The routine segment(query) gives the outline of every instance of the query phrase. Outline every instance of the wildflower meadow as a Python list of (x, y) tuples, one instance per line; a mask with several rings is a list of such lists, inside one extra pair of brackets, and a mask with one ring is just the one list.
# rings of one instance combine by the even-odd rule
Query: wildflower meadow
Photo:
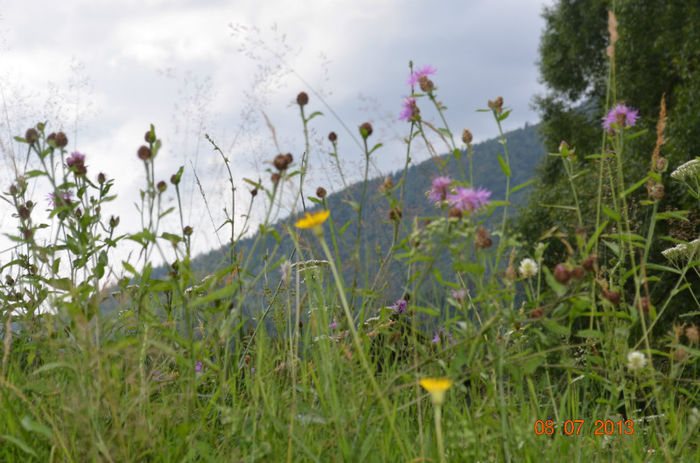
[[(215, 269), (197, 269), (191, 249), (195, 224), (184, 221), (180, 184), (187, 165), (162, 181), (156, 175), (162, 143), (157, 126), (144, 127), (144, 139), (123, 141), (142, 164), (143, 185), (133, 198), (142, 229), (136, 233), (123, 233), (120, 218), (103, 213), (120, 178), (91, 170), (90, 153), (68, 150), (68, 136), (44, 120), (16, 135), (31, 161), (1, 193), (13, 210), (13, 224), (2, 224), (15, 244), (11, 258), (2, 258), (0, 285), (0, 462), (106, 461), (317, 462), (353, 461), (404, 462), (593, 461), (700, 461), (700, 331), (700, 237), (682, 240), (661, 234), (659, 224), (685, 220), (690, 210), (662, 210), (658, 207), (671, 183), (697, 206), (700, 201), (700, 157), (673, 166), (663, 158), (666, 118), (664, 101), (659, 114), (643, 114), (632, 101), (615, 100), (615, 74), (609, 74), (607, 106), (596, 115), (601, 143), (598, 151), (585, 153), (563, 141), (554, 154), (570, 187), (561, 208), (576, 227), (541, 231), (539, 241), (528, 241), (511, 226), (517, 213), (512, 196), (533, 183), (514, 184), (509, 139), (502, 126), (513, 110), (504, 97), (486, 98), (478, 116), (491, 119), (499, 131), (500, 154), (489, 161), (480, 156), (470, 130), (449, 126), (449, 111), (439, 99), (440, 72), (434, 65), (408, 65), (406, 81), (396, 83), (409, 96), (395, 105), (405, 133), (405, 163), (397, 177), (370, 189), (369, 164), (384, 149), (370, 122), (347, 121), (360, 138), (364, 176), (346, 202), (350, 215), (330, 206), (334, 186), (307, 183), (310, 136), (320, 105), (304, 91), (298, 94), (291, 110), (299, 112), (306, 145), (271, 154), (265, 179), (246, 179), (248, 204), (236, 204), (220, 228), (231, 232)], [(411, 216), (406, 173), (416, 144), (428, 145), (437, 173), (422, 194), (433, 208), (428, 216)], [(647, 174), (630, 182), (627, 171), (632, 141), (641, 135), (638, 125), (643, 118), (657, 123), (657, 150), (648, 154)], [(481, 182), (475, 168), (481, 162), (496, 162), (502, 174), (503, 196)], [(263, 221), (246, 237), (234, 232), (234, 220), (250, 221), (252, 209), (265, 211)], [(338, 133), (327, 136), (328, 165), (340, 170)], [(212, 136), (205, 141), (219, 157), (233, 187), (232, 163)], [(131, 261), (113, 259), (113, 251), (128, 243), (137, 244), (139, 255)], [(376, 250), (372, 245), (377, 226), (388, 231), (392, 244)], [(383, 220), (369, 221), (367, 203), (378, 197)], [(273, 222), (283, 201), (294, 204), (293, 214)], [(643, 225), (633, 227), (632, 204), (646, 213)], [(178, 207), (164, 207), (164, 192), (175, 193)], [(37, 183), (50, 192), (47, 198), (32, 198)], [(661, 279), (671, 286), (661, 295), (653, 289)], [(166, 230), (163, 221), (174, 216), (179, 227)], [(584, 196), (577, 186), (583, 178), (592, 193)], [(106, 278), (115, 267), (121, 278)]]

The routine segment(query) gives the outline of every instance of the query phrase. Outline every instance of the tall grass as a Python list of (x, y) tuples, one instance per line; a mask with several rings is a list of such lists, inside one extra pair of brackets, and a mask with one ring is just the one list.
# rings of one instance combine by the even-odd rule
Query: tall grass
[[(241, 254), (234, 229), (235, 203), (231, 203), (229, 252), (213, 274), (202, 279), (191, 269), (191, 226), (184, 223), (179, 186), (183, 167), (167, 182), (155, 182), (154, 169), (161, 143), (152, 125), (137, 152), (144, 166), (144, 187), (139, 193), (140, 233), (119, 233), (119, 218), (101, 216), (115, 180), (87, 171), (82, 155), (66, 151), (67, 137), (40, 123), (17, 138), (42, 167), (21, 173), (3, 196), (15, 208), (17, 250), (11, 261), (2, 264), (2, 360), (0, 374), (0, 461), (559, 461), (565, 454), (576, 459), (697, 461), (700, 457), (698, 442), (698, 328), (683, 318), (667, 337), (653, 338), (651, 329), (679, 292), (699, 293), (686, 280), (700, 268), (698, 240), (681, 243), (665, 252), (669, 265), (650, 264), (648, 250), (659, 237), (654, 223), (684, 214), (657, 212), (669, 173), (656, 152), (648, 176), (629, 186), (624, 183), (626, 141), (635, 136), (634, 119), (616, 115), (604, 131), (601, 152), (590, 155), (598, 170), (580, 171), (579, 154), (563, 143), (558, 154), (570, 181), (585, 174), (597, 186), (595, 233), (556, 237), (568, 245), (569, 258), (551, 270), (542, 265), (551, 234), (538, 243), (524, 243), (507, 228), (509, 195), (524, 186), (511, 186), (507, 140), (500, 124), (511, 114), (500, 96), (483, 108), (498, 126), (504, 155), (497, 157), (504, 174), (505, 198), (492, 198), (473, 181), (471, 134), (465, 130), (458, 146), (432, 79), (435, 69), (411, 67), (411, 94), (400, 115), (407, 125), (406, 172), (414, 143), (424, 142), (442, 171), (429, 194), (436, 213), (427, 220), (404, 217), (406, 181), (382, 186), (394, 238), (377, 263), (363, 260), (363, 233), (368, 177), (367, 169), (355, 203), (355, 234), (334, 221), (323, 191), (304, 197), (304, 182), (309, 160), (309, 126), (317, 115), (306, 92), (297, 97), (306, 145), (301, 156), (277, 155), (270, 181), (248, 181), (252, 190), (247, 211), (264, 206), (265, 217), (251, 248)], [(127, 277), (118, 284), (119, 309), (107, 314), (100, 309), (106, 296), (101, 286), (112, 250), (128, 239), (141, 245), (140, 268), (123, 262)], [(289, 191), (298, 191), (305, 217), (286, 218), (280, 229), (295, 243), (291, 255), (280, 255), (281, 236), (270, 220)], [(643, 234), (632, 232), (627, 197), (648, 184), (649, 225)], [(405, 296), (390, 307), (379, 307), (390, 261), (401, 262)], [(41, 204), (28, 196), (31, 182), (42, 182), (54, 191), (49, 209), (52, 227), (33, 218), (32, 210)], [(689, 194), (700, 200), (698, 159), (673, 172), (671, 181), (685, 182)], [(647, 286), (664, 273), (674, 274), (678, 282), (664, 300), (651, 300)], [(467, 152), (468, 171), (448, 172), (431, 139), (437, 138), (458, 161)], [(366, 165), (379, 149), (369, 123), (359, 125)], [(152, 255), (174, 263), (165, 279), (152, 278)], [(573, 205), (564, 203), (583, 229), (585, 212), (574, 188)], [(180, 230), (162, 231), (161, 220), (169, 213), (180, 214)], [(174, 187), (179, 209), (163, 209), (162, 194)], [(211, 137), (206, 136), (226, 166), (233, 196), (234, 182), (229, 160)], [(350, 273), (343, 271), (339, 248), (351, 247)], [(500, 226), (488, 231), (484, 218), (501, 213)], [(447, 255), (452, 274), (441, 274), (435, 263)], [(427, 286), (445, 295), (437, 302), (427, 295)], [(259, 304), (254, 319), (243, 311), (251, 304)], [(663, 137), (665, 116), (659, 115), (659, 145)], [(338, 159), (337, 135), (332, 135), (332, 153)], [(428, 121), (429, 110), (440, 116), (438, 124)], [(256, 290), (261, 283), (265, 288), (264, 306)]]

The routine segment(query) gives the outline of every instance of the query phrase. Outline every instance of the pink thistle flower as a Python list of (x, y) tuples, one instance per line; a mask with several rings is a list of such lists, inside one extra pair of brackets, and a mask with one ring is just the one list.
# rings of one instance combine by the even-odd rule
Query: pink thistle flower
[(328, 325), (328, 328), (333, 329), (337, 328), (339, 326), (337, 322), (333, 322)]
[(201, 373), (202, 369), (203, 369), (203, 365), (201, 361), (197, 361), (196, 365), (195, 366), (195, 372), (197, 373)]
[(459, 302), (461, 302), (466, 298), (467, 294), (466, 290), (465, 289), (461, 289), (459, 290), (453, 290), (451, 293), (452, 298), (453, 298)]
[(414, 115), (414, 107), (417, 115), (418, 109), (416, 105), (416, 98), (405, 98), (403, 104), (402, 110), (399, 116), (399, 120), (410, 120)]
[(449, 177), (445, 176), (440, 176), (442, 177), (437, 177), (432, 180), (432, 188), (428, 195), (429, 200), (433, 202), (437, 205), (442, 201), (446, 199), (448, 194), (450, 185), (452, 181)]
[(614, 124), (620, 129), (627, 127), (631, 127), (635, 125), (638, 118), (638, 110), (627, 106), (623, 104), (618, 104), (610, 110), (607, 115), (602, 118), (602, 127), (606, 129), (607, 132), (612, 132), (612, 124)]
[(85, 159), (85, 155), (80, 153), (76, 151), (76, 152), (71, 153), (71, 155), (66, 159), (66, 163), (68, 167), (72, 167), (74, 165), (80, 165), (84, 164)]
[(471, 212), (479, 209), (488, 204), (491, 192), (482, 188), (476, 190), (472, 188), (457, 187), (455, 190), (455, 194), (447, 196), (447, 199), (452, 207), (456, 207), (462, 212)]
[(414, 85), (418, 83), (418, 81), (421, 77), (431, 75), (436, 73), (437, 69), (429, 65), (418, 68), (414, 71), (412, 73), (407, 81), (408, 85)]

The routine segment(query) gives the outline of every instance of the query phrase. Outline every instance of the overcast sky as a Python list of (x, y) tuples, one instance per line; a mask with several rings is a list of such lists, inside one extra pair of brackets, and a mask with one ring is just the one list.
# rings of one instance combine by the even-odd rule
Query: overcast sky
[[(447, 119), (458, 140), (463, 128), (469, 128), (478, 142), (498, 134), (491, 115), (475, 111), (500, 94), (514, 111), (504, 126), (510, 130), (538, 120), (530, 106), (532, 97), (542, 91), (536, 66), (538, 42), (543, 26), (541, 11), (552, 0), (459, 0), (439, 2), (384, 0), (254, 0), (232, 1), (202, 0), (36, 1), (0, 0), (0, 136), (3, 162), (0, 187), (5, 193), (14, 178), (10, 156), (24, 160), (26, 149), (11, 140), (39, 120), (48, 120), (48, 131), (64, 130), (68, 134), (70, 151), (77, 150), (87, 155), (88, 175), (94, 178), (100, 170), (116, 180), (117, 199), (105, 212), (121, 216), (121, 231), (137, 231), (140, 221), (133, 204), (139, 200), (138, 190), (144, 187), (144, 171), (136, 153), (151, 122), (164, 146), (156, 161), (156, 180), (166, 179), (184, 164), (185, 222), (195, 226), (195, 251), (205, 251), (226, 242), (227, 230), (217, 237), (192, 173), (199, 175), (216, 227), (224, 221), (223, 206), (230, 203), (230, 191), (222, 160), (203, 136), (208, 132), (231, 160), (241, 205), (250, 197), (242, 178), (260, 178), (269, 185), (268, 163), (278, 153), (263, 116), (263, 110), (274, 127), (281, 150), (300, 158), (305, 147), (296, 96), (302, 89), (311, 95), (307, 113), (319, 109), (324, 115), (312, 120), (309, 194), (319, 185), (334, 191), (341, 184), (328, 155), (330, 145), (326, 138), (330, 130), (338, 132), (340, 157), (349, 177), (358, 180), (362, 158), (357, 142), (357, 125), (369, 120), (376, 128), (371, 141), (385, 143), (374, 155), (373, 175), (387, 174), (403, 164), (409, 123), (398, 121), (402, 99), (410, 93), (408, 62), (438, 68), (432, 79), (438, 87), (438, 97), (448, 108)], [(4, 206), (0, 211), (3, 232), (13, 231), (11, 211)], [(33, 186), (42, 209), (46, 209), (46, 184)], [(438, 115), (426, 104), (420, 115), (435, 123)], [(419, 163), (429, 155), (417, 145), (413, 160)], [(173, 190), (166, 191), (166, 204), (175, 205)], [(175, 233), (179, 221), (165, 224)], [(3, 252), (0, 261), (7, 262), (11, 255)], [(1, 251), (10, 246), (3, 237)], [(241, 206), (236, 211), (237, 216), (245, 212)]]

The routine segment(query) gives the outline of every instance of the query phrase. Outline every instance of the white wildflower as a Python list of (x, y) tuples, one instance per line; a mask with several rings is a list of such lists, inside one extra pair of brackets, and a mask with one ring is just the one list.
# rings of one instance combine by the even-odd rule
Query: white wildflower
[(281, 275), (281, 279), (284, 285), (288, 285), (290, 281), (291, 277), (291, 270), (292, 266), (290, 261), (288, 260), (287, 260), (281, 264), (280, 267)]
[(689, 420), (690, 428), (695, 428), (698, 424), (700, 421), (700, 411), (695, 407), (690, 410)]
[(520, 275), (524, 278), (529, 278), (537, 275), (538, 269), (538, 265), (534, 260), (530, 258), (526, 258), (521, 261), (519, 268)]
[(700, 160), (694, 159), (683, 164), (677, 168), (671, 173), (671, 177), (676, 180), (680, 181), (687, 180), (697, 177), (700, 173)]
[(627, 366), (630, 371), (638, 371), (642, 369), (646, 364), (647, 360), (643, 353), (638, 351), (633, 351), (628, 353), (627, 358), (628, 361)]

